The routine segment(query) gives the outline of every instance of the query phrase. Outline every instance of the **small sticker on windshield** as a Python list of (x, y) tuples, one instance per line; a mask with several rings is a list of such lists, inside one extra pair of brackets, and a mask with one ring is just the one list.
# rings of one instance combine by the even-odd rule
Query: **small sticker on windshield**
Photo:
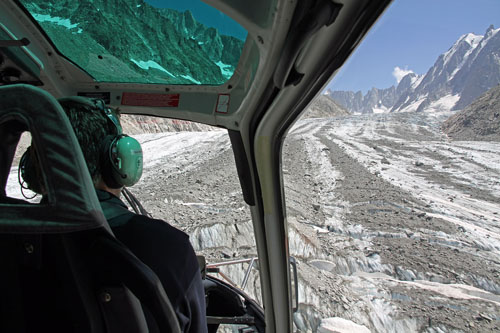
[(180, 94), (168, 94), (146, 93), (142, 93), (124, 92), (122, 95), (121, 105), (134, 106), (164, 107), (178, 107), (179, 104)]
[(230, 96), (229, 94), (219, 94), (218, 97), (216, 107), (216, 112), (219, 113), (228, 113), (229, 106)]

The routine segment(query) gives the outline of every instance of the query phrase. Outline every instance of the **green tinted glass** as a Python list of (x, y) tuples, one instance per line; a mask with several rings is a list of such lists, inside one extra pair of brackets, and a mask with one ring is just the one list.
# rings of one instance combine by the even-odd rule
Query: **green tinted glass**
[(20, 0), (23, 4), (52, 40), (61, 53), (71, 60), (99, 81), (174, 84), (195, 84), (218, 85), (225, 83), (233, 74), (239, 60), (247, 33), (241, 26), (219, 11), (198, 1), (135, 0)]

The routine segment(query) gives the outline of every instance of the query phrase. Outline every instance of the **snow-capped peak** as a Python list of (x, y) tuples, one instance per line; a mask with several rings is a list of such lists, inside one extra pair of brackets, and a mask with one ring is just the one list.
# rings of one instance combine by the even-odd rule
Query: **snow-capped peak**
[(410, 71), (406, 72), (397, 66), (392, 74), (397, 78), (398, 84), (395, 89), (373, 89), (365, 96), (353, 92), (335, 91), (330, 91), (330, 96), (346, 107), (352, 112), (368, 113), (377, 112), (385, 112), (381, 106), (385, 107), (389, 112), (462, 109), (487, 90), (499, 84), (498, 78), (500, 74), (500, 57), (499, 53), (500, 41), (499, 29), (490, 26), (482, 36), (472, 33), (464, 34), (444, 53), (439, 56), (432, 67), (423, 75), (419, 75)]
[[(485, 34), (479, 41), (474, 48), (474, 49), (469, 52), (468, 52), (467, 56), (474, 50), (475, 52), (476, 50), (475, 55), (474, 57), (478, 55), (481, 50), (489, 41), (491, 39), (500, 31), (500, 28), (496, 29), (494, 29), (493, 25), (490, 25)], [(474, 59), (475, 58), (471, 59), (474, 60)]]
[(483, 37), (484, 36), (478, 35), (476, 35), (472, 33), (468, 33), (468, 34), (462, 36), (461, 40), (465, 41), (466, 42), (473, 48), (475, 48), (479, 43)]
[(462, 35), (449, 50), (444, 53), (443, 56), (444, 63), (447, 63), (452, 56), (456, 53), (459, 48), (463, 47), (463, 43), (467, 43), (468, 44), (470, 48), (467, 52), (467, 55), (471, 53), (480, 43), (483, 39), (484, 36), (480, 35), (476, 35), (472, 33), (467, 33), (469, 34)]

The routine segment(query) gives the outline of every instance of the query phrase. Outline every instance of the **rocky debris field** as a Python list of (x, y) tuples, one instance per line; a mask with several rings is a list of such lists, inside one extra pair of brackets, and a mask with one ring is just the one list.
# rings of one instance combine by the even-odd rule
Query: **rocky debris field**
[[(306, 329), (318, 325), (327, 328), (325, 317), (343, 318), (376, 332), (422, 331), (426, 332), (477, 331), (495, 331), (500, 329), (500, 209), (499, 199), (500, 181), (499, 146), (492, 142), (451, 142), (439, 130), (439, 123), (450, 114), (409, 113), (405, 114), (375, 115), (298, 122), (286, 141), (284, 160), (286, 190), (289, 220), (293, 230), (292, 252), (301, 260), (303, 281), (314, 281), (303, 298), (309, 314), (311, 307), (320, 308), (319, 314), (307, 316), (300, 314), (297, 321)], [(307, 251), (303, 251), (302, 243), (308, 244)], [(296, 158), (305, 154), (306, 158)]]
[[(163, 219), (189, 234), (191, 242), (196, 252), (205, 256), (208, 264), (213, 264), (241, 258), (253, 258), (257, 255), (249, 207), (244, 203), (228, 135), (226, 130), (213, 130), (206, 132), (176, 132), (157, 134), (145, 134), (137, 136), (143, 146), (144, 154), (144, 172), (141, 181), (131, 189), (145, 207), (154, 217)], [(241, 286), (249, 263), (237, 264), (220, 268), (236, 285)], [(255, 299), (261, 300), (260, 286), (257, 269), (252, 269), (246, 290), (253, 295)]]
[[(406, 113), (303, 120), (298, 122), (285, 141), (283, 167), (291, 252), (299, 261), (299, 312), (295, 314), (295, 324), (300, 331), (339, 332), (483, 332), (500, 331), (500, 147), (494, 142), (451, 141), (440, 131), (440, 124), (450, 113)], [(249, 209), (243, 201), (228, 137), (225, 131), (185, 132), (141, 135), (146, 157), (144, 179), (133, 189), (153, 216), (165, 219), (190, 234), (194, 248), (212, 263), (256, 256)], [(237, 285), (241, 282), (248, 264), (242, 264), (225, 270)], [(246, 291), (260, 299), (257, 269), (254, 271)]]

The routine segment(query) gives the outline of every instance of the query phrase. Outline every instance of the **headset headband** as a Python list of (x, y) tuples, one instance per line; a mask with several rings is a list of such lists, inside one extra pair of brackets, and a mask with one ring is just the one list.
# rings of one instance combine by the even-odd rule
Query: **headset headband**
[(105, 105), (103, 100), (99, 99), (94, 99), (93, 102), (94, 102), (94, 106), (100, 109), (105, 115), (113, 124), (116, 128), (117, 132), (117, 136), (121, 135), (122, 133), (122, 128), (116, 116), (113, 112), (111, 108), (107, 107)]
[(113, 112), (112, 109), (106, 106), (103, 100), (99, 99), (92, 99), (85, 97), (77, 96), (68, 97), (59, 99), (59, 103), (63, 106), (71, 104), (78, 104), (86, 106), (93, 110), (97, 109), (101, 111), (111, 122), (117, 130), (117, 135), (122, 135), (122, 128), (116, 116)]

